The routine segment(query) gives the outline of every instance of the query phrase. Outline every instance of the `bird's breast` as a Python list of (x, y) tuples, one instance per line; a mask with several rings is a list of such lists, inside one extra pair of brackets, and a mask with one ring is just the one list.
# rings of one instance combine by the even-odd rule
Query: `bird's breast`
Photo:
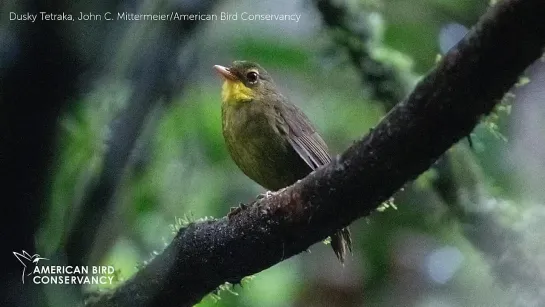
[(223, 133), (228, 150), (237, 166), (249, 177), (264, 187), (271, 190), (277, 190), (288, 185), (305, 176), (310, 171), (291, 147), (286, 137), (277, 130), (274, 109), (266, 110), (264, 105), (257, 105), (254, 101), (247, 104), (236, 107), (223, 104), (222, 110)]

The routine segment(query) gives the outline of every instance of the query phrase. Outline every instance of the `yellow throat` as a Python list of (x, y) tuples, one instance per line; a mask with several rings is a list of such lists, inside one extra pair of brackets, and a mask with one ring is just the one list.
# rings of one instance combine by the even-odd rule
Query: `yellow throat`
[(229, 104), (237, 104), (246, 102), (251, 101), (254, 97), (254, 91), (246, 86), (245, 86), (243, 82), (239, 81), (225, 80), (222, 86), (222, 102)]

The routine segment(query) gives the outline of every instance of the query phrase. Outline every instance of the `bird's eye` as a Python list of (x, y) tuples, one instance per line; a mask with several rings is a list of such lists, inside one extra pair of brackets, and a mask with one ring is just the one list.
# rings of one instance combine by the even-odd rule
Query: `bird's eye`
[(251, 71), (247, 73), (246, 77), (249, 83), (251, 84), (255, 84), (257, 82), (258, 78), (258, 73), (254, 71)]

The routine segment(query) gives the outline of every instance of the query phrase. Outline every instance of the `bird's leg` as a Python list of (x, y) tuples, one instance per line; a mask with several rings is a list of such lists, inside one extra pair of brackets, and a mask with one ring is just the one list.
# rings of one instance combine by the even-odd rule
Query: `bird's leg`
[(238, 207), (231, 207), (229, 213), (227, 215), (228, 219), (229, 219), (240, 212), (248, 207), (248, 205), (240, 202)]
[[(231, 207), (227, 217), (230, 218), (237, 214), (243, 210), (245, 210), (249, 205), (240, 202), (238, 207)], [(251, 203), (250, 205), (253, 204), (258, 201), (265, 198), (273, 196), (280, 192), (281, 192), (286, 189), (284, 188), (278, 191), (267, 191), (264, 193), (257, 195), (256, 200)]]
[(260, 200), (274, 195), (278, 192), (270, 191), (265, 191), (267, 192), (257, 195), (256, 200)]
[(276, 191), (267, 191), (264, 193), (260, 194), (256, 197), (256, 201), (266, 198), (274, 196), (280, 193), (281, 193), (287, 189), (287, 187), (286, 187)]

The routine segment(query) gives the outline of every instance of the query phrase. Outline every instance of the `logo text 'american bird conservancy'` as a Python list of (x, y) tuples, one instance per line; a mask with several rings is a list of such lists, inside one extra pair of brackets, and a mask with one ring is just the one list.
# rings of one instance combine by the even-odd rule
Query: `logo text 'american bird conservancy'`
[(38, 254), (31, 255), (23, 249), (22, 253), (12, 252), (23, 266), (22, 275), (22, 283), (25, 284), (25, 279), (32, 275), (31, 280), (34, 284), (67, 284), (90, 285), (110, 285), (114, 283), (114, 279), (116, 272), (113, 266), (82, 266), (60, 265), (44, 265), (43, 260), (51, 260), (43, 257)]

